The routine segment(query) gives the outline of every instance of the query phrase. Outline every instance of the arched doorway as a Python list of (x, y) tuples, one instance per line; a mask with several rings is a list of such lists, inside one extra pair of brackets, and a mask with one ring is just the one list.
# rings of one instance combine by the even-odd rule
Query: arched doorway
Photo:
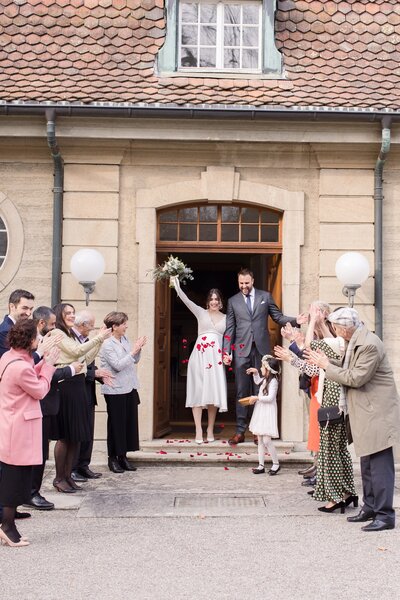
[[(189, 285), (191, 299), (202, 306), (207, 292), (212, 287), (218, 287), (226, 299), (237, 292), (237, 271), (247, 265), (254, 273), (257, 287), (271, 291), (277, 303), (281, 305), (282, 212), (261, 206), (236, 203), (229, 204), (200, 202), (189, 206), (173, 206), (157, 211), (157, 264), (162, 263), (169, 254), (177, 255), (194, 270), (195, 278)], [(191, 413), (185, 407), (187, 360), (197, 335), (197, 322), (165, 283), (156, 283), (155, 338), (155, 393), (154, 436), (159, 437), (173, 430), (182, 432), (191, 420)], [(228, 372), (228, 414), (223, 416), (224, 424), (235, 421), (235, 394), (233, 372)], [(279, 339), (279, 327), (270, 319), (268, 325), (273, 343)]]
[[(138, 335), (148, 335), (147, 351), (139, 366), (139, 375), (141, 382), (141, 393), (140, 430), (143, 441), (154, 438), (155, 413), (158, 409), (157, 399), (162, 391), (155, 388), (155, 371), (159, 366), (156, 361), (156, 348), (167, 348), (169, 343), (169, 311), (165, 311), (165, 297), (147, 274), (157, 263), (157, 211), (169, 207), (184, 207), (203, 202), (231, 205), (236, 202), (243, 205), (263, 207), (277, 210), (283, 213), (281, 232), (282, 236), (282, 252), (280, 261), (282, 288), (282, 309), (285, 314), (293, 315), (298, 314), (300, 306), (300, 249), (304, 242), (304, 192), (293, 191), (241, 178), (241, 173), (233, 167), (221, 166), (205, 167), (199, 177), (183, 181), (177, 181), (138, 190), (136, 196), (136, 220), (135, 235), (137, 250), (137, 305)], [(283, 364), (283, 375), (281, 389), (282, 398), (281, 439), (287, 441), (302, 441), (304, 430), (303, 397), (293, 391), (298, 389), (297, 371)], [(159, 313), (164, 328), (159, 328), (156, 336), (156, 317)], [(174, 254), (180, 253), (180, 243), (174, 245)]]

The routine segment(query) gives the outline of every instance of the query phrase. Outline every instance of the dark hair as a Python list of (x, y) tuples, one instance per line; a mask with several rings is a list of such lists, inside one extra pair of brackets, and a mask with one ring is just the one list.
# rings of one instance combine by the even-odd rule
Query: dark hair
[(112, 329), (113, 326), (117, 326), (121, 325), (127, 321), (128, 321), (128, 315), (125, 313), (121, 311), (112, 311), (106, 315), (104, 319), (104, 324), (105, 324), (107, 328)]
[(15, 289), (10, 295), (9, 300), (9, 304), (18, 305), (22, 298), (25, 298), (33, 301), (35, 298), (33, 294), (26, 290), (22, 289)]
[(64, 311), (66, 307), (71, 307), (75, 312), (75, 309), (73, 305), (69, 303), (59, 303), (53, 307), (52, 311), (56, 316), (56, 328), (62, 331), (70, 337), (74, 337), (73, 336), (70, 330), (66, 325), (64, 319)]
[(221, 309), (222, 308), (223, 302), (223, 300), (221, 292), (216, 288), (211, 288), (208, 293), (206, 299), (206, 305), (207, 309), (209, 308), (209, 304), (213, 295), (215, 294), (221, 305)]
[(241, 268), (238, 273), (238, 277), (241, 276), (245, 276), (249, 275), (253, 280), (254, 278), (254, 276), (252, 271), (248, 268)]
[(34, 321), (30, 319), (25, 319), (21, 320), (18, 320), (11, 328), (8, 334), (8, 343), (10, 348), (31, 351), (32, 341), (36, 339), (37, 335), (37, 330), (36, 325)]
[(43, 320), (47, 322), (54, 313), (52, 309), (50, 307), (44, 306), (38, 306), (34, 311), (32, 315), (33, 320), (37, 323), (38, 321)]
[(268, 365), (274, 370), (279, 372), (277, 374), (273, 373), (270, 371), (267, 372), (267, 374), (264, 379), (263, 393), (266, 394), (268, 390), (268, 386), (271, 380), (275, 378), (279, 381), (280, 377), (281, 363), (282, 362), (275, 358), (269, 358), (268, 361)]

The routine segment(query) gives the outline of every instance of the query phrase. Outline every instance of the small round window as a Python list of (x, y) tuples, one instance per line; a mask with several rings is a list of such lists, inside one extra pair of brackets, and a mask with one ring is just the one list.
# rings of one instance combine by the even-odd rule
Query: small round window
[(6, 226), (4, 221), (0, 216), (0, 267), (2, 266), (5, 259), (7, 253), (8, 243), (8, 235)]

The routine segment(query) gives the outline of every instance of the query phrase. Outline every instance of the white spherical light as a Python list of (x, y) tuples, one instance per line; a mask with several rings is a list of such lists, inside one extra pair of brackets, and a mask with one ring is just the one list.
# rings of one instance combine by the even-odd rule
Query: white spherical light
[(71, 274), (80, 282), (88, 281), (95, 282), (104, 274), (105, 266), (105, 261), (101, 253), (94, 249), (88, 248), (84, 248), (77, 251), (72, 257), (70, 263)]
[(348, 252), (339, 257), (336, 263), (335, 268), (337, 279), (344, 285), (362, 285), (368, 278), (370, 269), (368, 261), (364, 255), (356, 252)]

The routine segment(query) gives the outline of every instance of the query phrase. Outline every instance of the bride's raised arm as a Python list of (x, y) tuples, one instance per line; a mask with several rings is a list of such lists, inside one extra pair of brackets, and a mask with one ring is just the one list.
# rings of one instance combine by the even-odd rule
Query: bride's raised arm
[(189, 299), (187, 295), (185, 294), (181, 288), (179, 279), (176, 275), (176, 277), (171, 277), (171, 282), (178, 296), (182, 301), (194, 315), (198, 318), (204, 309), (197, 305)]

